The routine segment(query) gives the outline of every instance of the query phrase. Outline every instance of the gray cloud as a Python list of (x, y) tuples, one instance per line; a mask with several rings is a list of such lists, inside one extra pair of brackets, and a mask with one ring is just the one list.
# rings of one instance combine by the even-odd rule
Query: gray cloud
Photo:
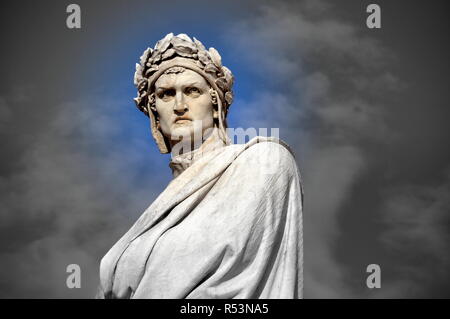
[[(377, 175), (377, 160), (383, 161), (379, 154), (388, 152), (393, 143), (408, 143), (408, 138), (391, 117), (397, 107), (394, 96), (405, 93), (408, 85), (392, 72), (392, 65), (398, 62), (398, 57), (380, 41), (361, 31), (360, 27), (339, 17), (337, 6), (325, 1), (307, 1), (294, 4), (285, 2), (275, 4), (267, 2), (257, 8), (257, 14), (231, 26), (227, 38), (230, 45), (236, 45), (237, 55), (241, 56), (255, 72), (255, 81), (264, 81), (270, 89), (253, 98), (237, 99), (235, 107), (243, 110), (243, 116), (253, 127), (280, 127), (281, 136), (293, 147), (298, 156), (305, 183), (305, 295), (310, 298), (325, 297), (404, 297), (408, 288), (414, 286), (418, 295), (426, 293), (425, 279), (417, 282), (405, 275), (384, 277), (385, 285), (380, 293), (372, 294), (363, 288), (365, 281), (365, 265), (351, 263), (352, 247), (344, 247), (339, 240), (349, 228), (370, 227), (369, 220), (386, 220), (382, 230), (373, 236), (381, 241), (370, 239), (366, 248), (374, 252), (384, 252), (395, 249), (420, 260), (426, 256), (437, 258), (440, 269), (445, 269), (448, 247), (447, 226), (441, 226), (445, 204), (441, 203), (439, 211), (431, 211), (425, 218), (411, 202), (402, 208), (403, 196), (409, 187), (399, 183), (398, 193), (391, 194), (379, 185), (369, 191), (376, 196), (380, 193), (384, 201), (372, 213), (362, 204), (351, 204), (356, 185)], [(406, 258), (384, 263), (388, 274), (404, 268), (419, 274), (432, 266), (412, 263)], [(342, 226), (348, 209), (368, 215), (363, 225)], [(443, 197), (438, 202), (448, 198), (447, 192), (438, 191), (436, 195)], [(415, 244), (420, 242), (428, 248), (414, 249)], [(377, 253), (379, 260), (385, 261), (384, 253)], [(405, 209), (411, 211), (409, 215), (401, 212)], [(420, 198), (420, 192), (410, 196)]]
[[(128, 135), (120, 121), (120, 112), (131, 103), (107, 99), (103, 96), (66, 103), (59, 106), (60, 111), (50, 117), (46, 127), (36, 133), (35, 142), (26, 151), (20, 159), (21, 170), (17, 173), (0, 179), (2, 202), (0, 233), (2, 237), (0, 255), (3, 273), (9, 273), (8, 277), (2, 276), (0, 283), (2, 297), (20, 296), (25, 297), (93, 297), (98, 280), (98, 269), (100, 258), (125, 231), (139, 214), (156, 196), (159, 191), (154, 185), (164, 185), (168, 177), (152, 169), (136, 169), (150, 162), (143, 150), (149, 147), (149, 136), (130, 136), (125, 142), (121, 136)], [(73, 263), (80, 264), (82, 271), (82, 289), (69, 290), (65, 285), (66, 266)], [(2, 110), (9, 110), (3, 103)]]
[(233, 43), (237, 41), (239, 50), (252, 64), (263, 75), (271, 75), (278, 80), (275, 88), (250, 101), (239, 101), (236, 107), (244, 109), (245, 119), (253, 119), (252, 123), (258, 127), (280, 127), (281, 134), (300, 156), (299, 165), (303, 173), (305, 182), (305, 260), (306, 266), (305, 291), (306, 297), (339, 297), (352, 296), (351, 288), (344, 282), (343, 267), (334, 257), (334, 243), (340, 231), (338, 221), (339, 208), (351, 194), (351, 188), (363, 169), (367, 168), (364, 148), (357, 143), (363, 139), (381, 139), (385, 136), (386, 126), (382, 119), (386, 110), (369, 99), (379, 93), (361, 83), (373, 77), (382, 85), (391, 84), (397, 80), (385, 70), (378, 68), (388, 53), (380, 44), (370, 38), (358, 33), (355, 27), (334, 17), (330, 4), (323, 2), (306, 2), (296, 6), (284, 4), (267, 4), (260, 7), (256, 18), (246, 20), (233, 26), (229, 41)]
[(450, 220), (449, 212), (450, 202), (450, 169), (446, 169), (441, 182), (435, 185), (418, 185), (414, 184), (391, 187), (384, 191), (385, 199), (381, 212), (382, 222), (386, 229), (380, 234), (379, 239), (387, 248), (391, 257), (397, 262), (394, 269), (396, 280), (387, 283), (386, 291), (381, 289), (379, 296), (384, 297), (400, 296), (405, 297), (415, 297), (420, 296), (423, 289), (430, 289), (434, 285), (440, 286), (436, 281), (436, 277), (445, 283), (449, 277), (448, 271), (450, 264), (450, 235), (448, 231), (448, 227)]

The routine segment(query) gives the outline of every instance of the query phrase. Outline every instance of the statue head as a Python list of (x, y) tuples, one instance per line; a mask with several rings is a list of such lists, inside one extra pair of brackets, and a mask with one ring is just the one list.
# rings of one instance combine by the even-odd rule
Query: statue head
[(193, 134), (204, 136), (204, 132), (216, 127), (220, 137), (226, 145), (230, 143), (225, 129), (227, 128), (226, 117), (233, 98), (232, 88), (233, 82), (233, 76), (230, 70), (221, 64), (221, 55), (213, 48), (206, 50), (202, 43), (196, 39), (191, 40), (185, 33), (174, 36), (171, 32), (155, 44), (154, 49), (148, 48), (141, 57), (140, 62), (136, 67), (134, 82), (138, 90), (138, 96), (134, 99), (138, 108), (150, 118), (152, 134), (161, 153), (169, 153), (171, 149), (171, 140), (188, 136), (192, 138)]

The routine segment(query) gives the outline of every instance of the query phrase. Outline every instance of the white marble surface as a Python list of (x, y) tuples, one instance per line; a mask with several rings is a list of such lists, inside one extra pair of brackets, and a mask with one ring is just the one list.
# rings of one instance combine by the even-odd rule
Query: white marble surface
[(294, 157), (285, 145), (272, 138), (257, 137), (243, 145), (223, 145), (209, 149), (190, 161), (186, 154), (183, 158), (185, 162), (174, 179), (131, 228), (111, 249), (102, 260), (100, 270), (101, 283), (97, 297), (102, 298), (303, 298), (302, 192), (300, 175)]

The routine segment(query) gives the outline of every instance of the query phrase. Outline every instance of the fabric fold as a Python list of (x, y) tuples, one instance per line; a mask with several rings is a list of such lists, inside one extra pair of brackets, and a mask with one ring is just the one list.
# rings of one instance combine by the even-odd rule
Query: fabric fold
[(175, 178), (129, 230), (111, 249), (102, 260), (100, 268), (101, 286), (97, 295), (101, 298), (301, 298), (303, 285), (302, 192), (301, 178), (294, 157), (287, 145), (278, 139), (257, 137), (246, 144), (230, 145), (212, 150), (195, 161)]

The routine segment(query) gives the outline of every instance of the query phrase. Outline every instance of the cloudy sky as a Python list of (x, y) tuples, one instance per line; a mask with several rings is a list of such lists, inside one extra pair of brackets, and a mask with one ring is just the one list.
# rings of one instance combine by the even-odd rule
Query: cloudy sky
[[(132, 100), (136, 93), (133, 83), (134, 65), (143, 51), (169, 32), (186, 33), (221, 52), (223, 62), (235, 75), (235, 101), (230, 109), (229, 122), (230, 127), (279, 128), (281, 137), (294, 149), (305, 184), (305, 297), (310, 298), (383, 298), (450, 297), (450, 211), (449, 86), (448, 4), (443, 1), (360, 1), (222, 1), (213, 6), (208, 1), (77, 1), (81, 8), (82, 29), (70, 30), (65, 25), (67, 1), (3, 1), (0, 6), (1, 57), (0, 98), (0, 133), (2, 144), (0, 171), (0, 298), (92, 298), (98, 282), (99, 260), (165, 187), (170, 180), (169, 155), (160, 155), (150, 135), (148, 119), (136, 109)], [(366, 287), (366, 266), (373, 263), (381, 265), (382, 288), (371, 290)], [(66, 284), (66, 266), (75, 263), (82, 267), (81, 289), (67, 289)], [(380, 4), (382, 29), (366, 28), (366, 6), (373, 2)]]

